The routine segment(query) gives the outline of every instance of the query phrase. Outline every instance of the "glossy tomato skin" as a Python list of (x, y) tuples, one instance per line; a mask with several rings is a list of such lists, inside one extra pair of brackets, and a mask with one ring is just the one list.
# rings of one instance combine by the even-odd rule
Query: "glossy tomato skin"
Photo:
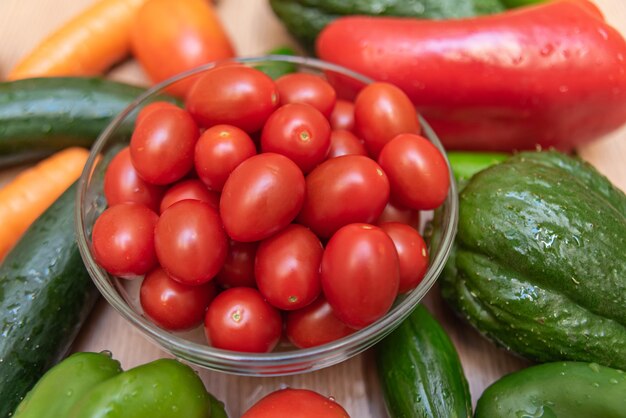
[(243, 65), (226, 65), (214, 68), (201, 75), (190, 90), (186, 99), (186, 107), (198, 123), (204, 127), (209, 127), (219, 124), (226, 124), (233, 125), (249, 133), (255, 132), (260, 130), (269, 116), (279, 106), (279, 95), (275, 84), (272, 79), (260, 71)]
[(359, 329), (371, 324), (382, 317), (388, 311), (397, 295), (399, 284), (399, 260), (393, 241), (381, 228), (367, 224), (350, 224), (338, 230), (327, 243), (321, 265), (321, 278), (323, 291), (337, 318), (352, 328)]
[(411, 133), (415, 134), (420, 132), (420, 127), (415, 108), (404, 92), (392, 84), (381, 82), (375, 82), (365, 87), (358, 95), (355, 101), (355, 126), (360, 138), (362, 138), (368, 151), (373, 158), (377, 158), (384, 145), (400, 133)]
[(329, 119), (331, 126), (332, 130), (345, 130), (353, 132), (355, 128), (354, 117), (354, 103), (350, 101), (340, 99), (336, 101), (336, 102)]
[(229, 350), (245, 352), (269, 352), (275, 347), (279, 340), (282, 330), (282, 321), (279, 311), (267, 303), (256, 289), (245, 287), (227, 289), (219, 294), (209, 306), (205, 319), (205, 331), (210, 344), (214, 347)]
[(247, 411), (243, 414), (241, 418), (350, 418), (344, 408), (335, 401), (311, 390), (285, 388), (271, 393), (260, 400)]
[(410, 134), (401, 134), (396, 137), (383, 148), (378, 161), (388, 175), (391, 187), (392, 199), (402, 205), (417, 210), (429, 210), (437, 208), (445, 201), (450, 185), (449, 169), (444, 157), (435, 146), (426, 139), (418, 135)]
[(231, 174), (224, 186), (220, 201), (220, 213), (227, 233), (234, 240), (244, 242), (258, 241), (268, 237), (287, 226), (296, 216), (300, 210), (304, 201), (305, 185), (304, 177), (298, 166), (286, 157), (282, 155), (271, 153), (264, 153), (252, 157), (240, 164)]
[(368, 154), (363, 143), (351, 132), (347, 130), (333, 130), (331, 133), (331, 146), (327, 158), (333, 158), (345, 155), (360, 155), (367, 156)]
[(241, 287), (249, 287), (256, 288), (256, 283), (254, 270), (255, 266), (255, 259), (258, 246), (258, 242), (252, 242), (246, 243), (230, 240), (227, 257), (222, 268), (216, 278), (217, 283), (224, 288)]
[(306, 178), (306, 194), (303, 206), (298, 218), (299, 222), (308, 227), (320, 237), (327, 238), (344, 225), (357, 222), (371, 223), (379, 217), (388, 201), (389, 197), (389, 183), (385, 174), (376, 162), (365, 156), (349, 155), (327, 160), (314, 169)]
[(194, 328), (203, 322), (207, 307), (216, 294), (216, 288), (213, 281), (199, 286), (188, 286), (171, 279), (163, 269), (157, 268), (146, 275), (141, 285), (140, 292), (140, 302), (145, 315), (162, 328), (171, 331), (180, 331)]
[(320, 77), (312, 74), (304, 73), (291, 73), (280, 77), (276, 81), (281, 105), (292, 103), (304, 103), (312, 106), (322, 113), (325, 118), (329, 118), (335, 106), (336, 98), (336, 94), (334, 89), (327, 81)]
[(221, 124), (213, 126), (205, 131), (200, 137), (195, 147), (194, 161), (196, 172), (201, 180), (209, 189), (220, 192), (231, 172), (242, 162), (256, 154), (256, 146), (248, 134), (235, 126)]
[(401, 206), (392, 201), (390, 201), (385, 207), (383, 211), (377, 220), (375, 225), (379, 226), (386, 222), (399, 222), (408, 225), (417, 230), (420, 230), (420, 213), (419, 211)]
[(141, 177), (146, 181), (153, 184), (163, 185), (175, 182), (185, 176), (193, 167), (194, 148), (199, 135), (198, 127), (189, 113), (182, 109), (173, 107), (157, 109), (146, 115), (136, 127), (132, 135), (130, 145), (130, 154), (133, 165)]
[(113, 275), (124, 277), (130, 277), (144, 274), (154, 268), (157, 263), (155, 248), (154, 232), (158, 217), (154, 212), (143, 205), (135, 203), (122, 203), (106, 209), (97, 219), (93, 228), (92, 238), (94, 259), (106, 270)]
[(179, 108), (172, 103), (163, 101), (156, 101), (148, 104), (142, 108), (139, 112), (135, 121), (135, 126), (139, 125), (149, 114), (157, 110), (163, 109), (174, 108)]
[(290, 342), (299, 348), (305, 348), (317, 346), (331, 342), (352, 334), (355, 331), (339, 320), (335, 315), (331, 307), (322, 295), (312, 303), (300, 309), (288, 312), (286, 317), (285, 326), (285, 333)]
[(160, 213), (163, 213), (167, 208), (180, 201), (189, 199), (202, 201), (207, 203), (217, 210), (219, 207), (219, 194), (208, 190), (204, 184), (199, 179), (186, 179), (188, 180), (183, 180), (171, 186), (167, 191), (163, 197), (160, 204)]
[(158, 211), (160, 202), (165, 191), (163, 187), (151, 184), (143, 180), (139, 175), (132, 164), (129, 147), (125, 147), (112, 159), (105, 173), (104, 180), (104, 194), (109, 206), (130, 202), (142, 204), (156, 212)]
[[(133, 53), (153, 82), (159, 82), (185, 71), (210, 62), (233, 57), (235, 53), (230, 41), (211, 3), (203, 0), (149, 0), (137, 13), (131, 35)], [(183, 97), (190, 86), (188, 82), (179, 82), (168, 88), (168, 90)]]
[(415, 288), (422, 280), (428, 268), (429, 264), (428, 250), (424, 240), (417, 230), (405, 224), (394, 222), (388, 222), (380, 224), (380, 228), (387, 233), (394, 243), (397, 253), (398, 253), (400, 278), (398, 293), (405, 293)]
[(161, 214), (155, 229), (155, 244), (158, 260), (166, 272), (174, 279), (186, 285), (199, 285), (210, 281), (223, 266), (227, 252), (227, 238), (217, 212), (210, 204), (196, 200), (183, 200), (172, 205)]
[(263, 128), (261, 139), (261, 148), (263, 152), (272, 152), (284, 155), (296, 163), (305, 174), (309, 172), (327, 157), (330, 147), (330, 126), (326, 118), (316, 109), (308, 104), (291, 103), (280, 107), (268, 119)]
[(321, 290), (321, 286), (319, 273), (323, 249), (322, 245), (316, 235), (307, 228), (293, 223), (281, 231), (261, 242), (256, 254), (255, 265), (255, 275), (258, 288), (261, 293), (272, 306), (284, 310), (292, 310), (301, 308), (313, 302), (318, 296)]

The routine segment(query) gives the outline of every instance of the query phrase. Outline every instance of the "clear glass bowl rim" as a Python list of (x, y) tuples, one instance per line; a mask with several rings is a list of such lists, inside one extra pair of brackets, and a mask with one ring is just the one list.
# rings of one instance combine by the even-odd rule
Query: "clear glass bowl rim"
[[(212, 62), (177, 75), (148, 89), (112, 120), (93, 145), (88, 159), (79, 181), (75, 207), (75, 225), (79, 250), (88, 271), (98, 289), (108, 302), (127, 320), (152, 340), (171, 353), (195, 364), (212, 369), (240, 375), (284, 375), (310, 371), (329, 366), (353, 356), (370, 347), (398, 326), (414, 309), (436, 281), (448, 258), (456, 231), (458, 218), (458, 198), (454, 179), (450, 169), (450, 189), (446, 201), (442, 234), (438, 249), (422, 282), (382, 318), (373, 324), (346, 337), (317, 347), (266, 353), (244, 353), (219, 349), (186, 340), (158, 327), (132, 309), (111, 283), (109, 276), (97, 265), (91, 253), (86, 226), (83, 219), (85, 212), (84, 203), (89, 182), (94, 171), (98, 157), (110, 136), (133, 110), (148, 97), (160, 92), (167, 86), (190, 76), (213, 68), (219, 62)], [(233, 60), (245, 64), (260, 64), (268, 62), (286, 62), (320, 71), (331, 71), (370, 85), (374, 80), (344, 67), (313, 58), (293, 56), (269, 55), (260, 57), (240, 58)], [(433, 130), (420, 116), (421, 127), (429, 140), (445, 155), (445, 151)], [(272, 373), (264, 372), (264, 368), (275, 369)], [(302, 365), (302, 370), (297, 370), (297, 366), (289, 367), (298, 364)], [(315, 367), (315, 362), (320, 362), (319, 366)]]

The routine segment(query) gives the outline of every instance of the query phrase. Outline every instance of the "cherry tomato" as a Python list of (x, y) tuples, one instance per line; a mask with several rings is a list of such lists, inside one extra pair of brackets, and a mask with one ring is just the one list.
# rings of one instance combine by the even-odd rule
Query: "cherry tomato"
[(315, 108), (306, 104), (294, 103), (282, 106), (269, 117), (263, 129), (261, 139), (261, 147), (264, 152), (275, 152), (286, 156), (296, 163), (305, 174), (311, 170), (325, 159), (330, 148), (330, 126), (326, 118)]
[(330, 236), (341, 227), (348, 224), (358, 222), (371, 223), (379, 217), (388, 201), (389, 195), (389, 183), (385, 174), (378, 164), (369, 158), (364, 156), (348, 155), (327, 160), (312, 171), (306, 178), (306, 192), (303, 206), (298, 218), (299, 222), (311, 228), (318, 236), (326, 238)]
[(143, 179), (150, 183), (163, 185), (179, 180), (189, 172), (193, 166), (194, 147), (199, 135), (199, 130), (189, 113), (181, 109), (173, 107), (157, 109), (146, 115), (135, 129), (131, 137), (130, 148), (131, 159), (136, 170)]
[(109, 206), (113, 206), (120, 203), (131, 202), (142, 204), (154, 211), (158, 211), (159, 204), (165, 191), (163, 187), (148, 183), (140, 177), (132, 164), (129, 147), (125, 147), (112, 159), (104, 175), (104, 194)]
[(299, 309), (313, 302), (318, 296), (321, 290), (319, 272), (323, 249), (322, 245), (316, 235), (307, 228), (300, 225), (293, 224), (261, 242), (256, 255), (255, 266), (256, 283), (261, 293), (271, 305), (280, 309), (287, 310)]
[(227, 233), (233, 240), (247, 242), (262, 240), (284, 228), (295, 218), (302, 206), (305, 190), (305, 182), (303, 174), (296, 164), (283, 155), (271, 153), (264, 153), (252, 157), (240, 164), (231, 174), (224, 186), (220, 202), (220, 213)]
[(355, 101), (355, 125), (360, 138), (362, 138), (371, 156), (377, 158), (384, 145), (400, 133), (419, 133), (420, 127), (415, 108), (404, 92), (392, 84), (381, 82), (375, 82), (367, 86), (360, 92)]
[(248, 134), (242, 130), (234, 126), (221, 124), (214, 126), (206, 130), (200, 137), (195, 147), (195, 166), (198, 176), (210, 190), (221, 191), (229, 175), (240, 163), (256, 154), (256, 146)]
[(329, 119), (331, 126), (332, 130), (341, 130), (354, 131), (354, 103), (346, 100), (339, 99), (336, 102), (332, 112)]
[(336, 94), (334, 89), (327, 81), (320, 77), (312, 74), (302, 73), (292, 73), (282, 76), (276, 80), (276, 85), (278, 89), (281, 105), (292, 103), (304, 103), (312, 106), (322, 113), (325, 118), (329, 118), (335, 105), (336, 98)]
[(240, 65), (228, 65), (214, 68), (200, 76), (187, 95), (186, 104), (189, 111), (202, 127), (208, 127), (219, 124), (226, 124), (233, 125), (249, 133), (260, 130), (271, 113), (278, 107), (279, 101), (278, 91), (273, 80), (259, 70)]
[(92, 239), (94, 256), (99, 265), (111, 274), (122, 277), (127, 277), (144, 274), (154, 268), (157, 262), (155, 251), (155, 241), (154, 232), (158, 217), (155, 213), (143, 205), (135, 203), (122, 203), (106, 209), (97, 219), (93, 228)]
[(352, 132), (345, 130), (335, 130), (331, 132), (331, 146), (327, 158), (333, 158), (345, 155), (361, 155), (366, 156), (368, 155), (364, 145)]
[(403, 134), (397, 136), (383, 148), (378, 161), (389, 177), (390, 186), (393, 200), (404, 206), (414, 209), (421, 210), (435, 209), (443, 203), (447, 196), (450, 183), (450, 179), (448, 167), (444, 157), (435, 146), (426, 139), (418, 135), (410, 134)]
[(395, 203), (390, 201), (385, 207), (382, 213), (377, 220), (376, 223), (379, 227), (382, 223), (389, 222), (399, 222), (410, 226), (417, 230), (420, 228), (420, 212), (416, 210), (411, 209), (400, 206)]
[(140, 302), (145, 315), (162, 328), (172, 331), (178, 331), (190, 329), (202, 324), (207, 307), (216, 294), (215, 284), (211, 282), (198, 286), (188, 286), (171, 279), (163, 269), (157, 268), (146, 275), (141, 285), (140, 292)]
[(172, 103), (163, 101), (156, 101), (151, 103), (150, 103), (143, 107), (139, 112), (135, 121), (135, 126), (141, 123), (144, 118), (148, 115), (156, 110), (172, 108), (179, 108)]
[(311, 390), (285, 388), (271, 393), (260, 400), (247, 411), (243, 414), (241, 418), (350, 418), (344, 408), (331, 398), (325, 397)]
[(200, 180), (194, 179), (189, 179), (178, 182), (169, 188), (163, 197), (160, 204), (160, 213), (163, 213), (167, 208), (180, 201), (189, 199), (202, 201), (207, 203), (217, 210), (219, 207), (219, 202), (220, 196), (216, 193), (208, 190), (204, 184)]
[(362, 328), (381, 318), (390, 308), (397, 294), (399, 283), (399, 260), (393, 241), (381, 228), (366, 224), (350, 224), (338, 230), (328, 242), (323, 257), (321, 267), (321, 278), (323, 291), (336, 316), (344, 323), (356, 329)]
[(286, 335), (293, 345), (299, 348), (305, 348), (317, 346), (337, 340), (353, 333), (355, 330), (349, 327), (338, 319), (333, 312), (331, 307), (322, 295), (312, 303), (303, 308), (288, 312), (286, 318), (286, 324), (285, 331)]
[(276, 346), (281, 335), (282, 327), (282, 321), (279, 311), (267, 303), (256, 289), (245, 287), (227, 289), (219, 294), (209, 306), (205, 319), (205, 331), (210, 344), (214, 347), (229, 350), (247, 352), (269, 352)]
[(223, 266), (227, 252), (227, 240), (217, 211), (207, 203), (196, 200), (183, 200), (171, 206), (162, 213), (155, 228), (155, 243), (157, 256), (161, 265), (172, 278), (184, 284), (191, 285), (198, 285), (207, 282), (212, 279)]
[(400, 279), (398, 293), (404, 293), (410, 291), (420, 283), (424, 276), (428, 268), (429, 262), (427, 246), (419, 232), (413, 228), (405, 224), (394, 222), (380, 223), (380, 228), (387, 233), (394, 243), (399, 259), (399, 267)]
[(258, 242), (244, 243), (231, 240), (230, 239), (228, 253), (224, 264), (216, 278), (217, 283), (224, 288), (239, 287), (256, 287), (256, 283), (254, 271), (255, 258), (258, 245)]
[[(159, 82), (185, 71), (210, 62), (232, 57), (235, 55), (230, 41), (211, 2), (203, 0), (150, 0), (141, 7), (134, 20), (131, 36), (133, 53), (153, 82)], [(191, 84), (185, 81), (176, 83), (168, 88), (171, 92), (183, 96)]]

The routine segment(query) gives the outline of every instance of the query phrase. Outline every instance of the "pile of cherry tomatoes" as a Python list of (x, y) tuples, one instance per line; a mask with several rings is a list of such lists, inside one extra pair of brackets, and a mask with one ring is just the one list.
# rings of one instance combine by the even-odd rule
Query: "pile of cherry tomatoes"
[(337, 99), (335, 89), (322, 77), (307, 73), (287, 74), (274, 81), (259, 70), (238, 63), (218, 66), (199, 76), (186, 96), (185, 109), (161, 101), (147, 105), (138, 116), (130, 144), (112, 159), (105, 174), (104, 192), (109, 206), (96, 221), (92, 235), (93, 253), (98, 263), (111, 274), (126, 278), (144, 276), (139, 295), (144, 314), (159, 326), (170, 331), (191, 329), (203, 323), (209, 344), (218, 348), (249, 352), (271, 352), (283, 334), (297, 347), (309, 347), (327, 343), (367, 326), (383, 317), (399, 294), (417, 287), (428, 267), (427, 247), (417, 230), (420, 211), (433, 209), (443, 204), (449, 189), (449, 172), (444, 156), (420, 134), (420, 125), (414, 107), (401, 90), (387, 83), (374, 83), (363, 88), (353, 102)]

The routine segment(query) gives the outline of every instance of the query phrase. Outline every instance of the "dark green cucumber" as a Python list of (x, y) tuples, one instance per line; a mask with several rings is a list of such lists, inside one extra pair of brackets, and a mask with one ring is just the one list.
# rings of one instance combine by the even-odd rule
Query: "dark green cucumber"
[(360, 0), (270, 0), (270, 4), (274, 12), (285, 25), (288, 31), (306, 48), (310, 51), (314, 50), (315, 39), (321, 30), (329, 23), (339, 17), (347, 15), (357, 15), (413, 17), (424, 19), (442, 19), (459, 18), (500, 12), (505, 9), (500, 0), (388, 0), (382, 1)]
[(626, 196), (589, 165), (577, 159), (554, 152), (528, 152), (519, 154), (472, 177), (460, 194), (459, 222), (455, 248), (440, 280), (442, 293), (451, 306), (486, 336), (508, 349), (528, 358), (541, 362), (566, 360), (594, 362), (621, 369), (626, 369), (626, 235)]
[(390, 418), (468, 418), (472, 415), (471, 398), (467, 382), (457, 353), (453, 344), (443, 329), (421, 304), (397, 329), (376, 346), (376, 364)]
[(29, 228), (18, 243), (5, 258), (0, 269), (0, 417), (4, 418), (10, 415), (21, 400), (43, 374), (65, 354), (86, 317), (93, 306), (98, 294), (90, 279), (77, 248), (74, 232), (74, 207), (76, 186), (72, 186)]
[(532, 418), (536, 417), (553, 418), (626, 418), (626, 375), (623, 371), (606, 367), (593, 363), (571, 362), (560, 362), (538, 365), (507, 375), (487, 388), (477, 403), (475, 418)]
[[(141, 94), (145, 89), (114, 81), (96, 78), (60, 77), (62, 78), (39, 78), (0, 83), (0, 166), (18, 162), (51, 153), (69, 146), (89, 147), (113, 118)], [(174, 99), (161, 96), (159, 100), (175, 101)], [(129, 123), (126, 129), (129, 133), (132, 127)]]

